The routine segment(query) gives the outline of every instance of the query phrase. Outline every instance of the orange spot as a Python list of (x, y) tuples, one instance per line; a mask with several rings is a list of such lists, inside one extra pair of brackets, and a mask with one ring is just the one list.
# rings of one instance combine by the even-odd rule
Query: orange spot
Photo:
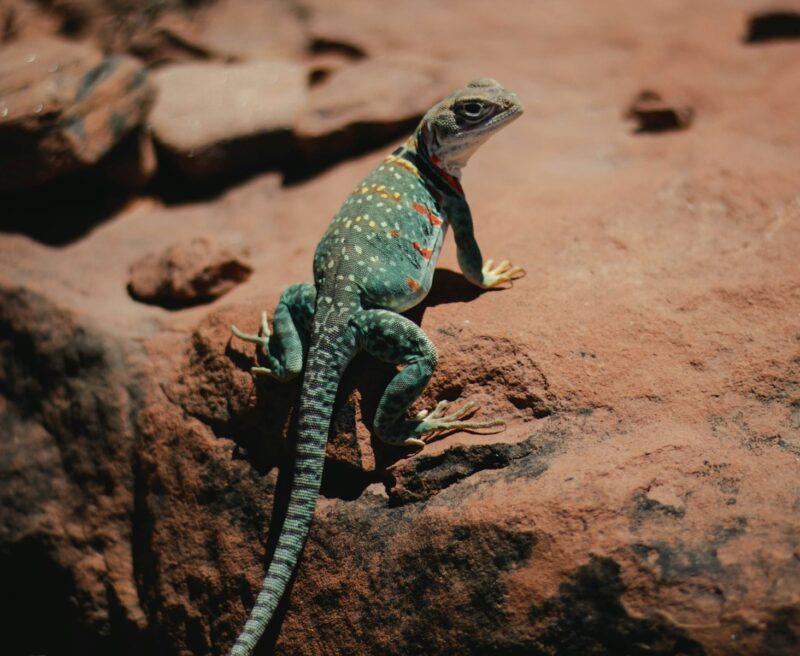
[(391, 237), (399, 237), (400, 233), (400, 231), (396, 229), (394, 229), (390, 231), (389, 234)]
[(442, 224), (443, 222), (439, 217), (430, 210), (423, 205), (415, 202), (412, 206), (412, 210), (413, 209), (424, 216), (426, 216), (432, 225), (437, 226)]
[(413, 248), (421, 254), (424, 259), (429, 260), (432, 255), (432, 251), (429, 249), (421, 247), (418, 241), (413, 241), (412, 244)]
[(398, 166), (404, 169), (412, 174), (417, 177), (421, 176), (420, 175), (418, 169), (412, 163), (401, 157), (389, 156), (383, 161), (388, 164), (393, 164)]
[(431, 155), (431, 160), (433, 164), (438, 166), (441, 162), (440, 158), (434, 154)]
[(412, 278), (408, 278), (406, 282), (410, 290), (414, 291), (420, 288), (420, 283)]
[(401, 194), (398, 192), (394, 192), (392, 196), (392, 199), (395, 201), (399, 201), (401, 197)]

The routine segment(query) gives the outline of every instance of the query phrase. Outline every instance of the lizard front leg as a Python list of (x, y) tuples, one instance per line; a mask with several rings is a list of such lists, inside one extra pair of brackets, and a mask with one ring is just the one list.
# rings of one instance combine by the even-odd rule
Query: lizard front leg
[(486, 289), (494, 288), (504, 283), (511, 283), (515, 280), (524, 276), (526, 272), (521, 267), (515, 266), (507, 260), (503, 260), (496, 267), (491, 259), (483, 262), (482, 255), (474, 236), (473, 225), (470, 209), (466, 202), (459, 200), (451, 202), (447, 209), (452, 224), (457, 247), (457, 256), (460, 268), (468, 280), (477, 286)]
[(260, 345), (262, 353), (267, 359), (269, 367), (257, 366), (251, 368), (252, 373), (258, 375), (267, 375), (281, 381), (289, 380), (300, 374), (303, 368), (303, 360), (307, 347), (316, 298), (316, 288), (309, 284), (297, 284), (288, 288), (283, 292), (276, 308), (273, 322), (274, 334), (269, 328), (266, 311), (261, 314), (261, 328), (258, 334), (245, 333), (234, 325), (231, 326), (232, 333), (237, 338)]
[(445, 432), (458, 429), (477, 429), (504, 426), (501, 420), (477, 421), (465, 421), (466, 417), (474, 413), (479, 407), (477, 403), (470, 402), (453, 412), (448, 412), (449, 402), (441, 401), (431, 413), (421, 412), (412, 420), (405, 419), (408, 409), (419, 396), (429, 381), (437, 362), (437, 352), (425, 333), (415, 324), (406, 318), (388, 310), (366, 310), (358, 313), (351, 322), (356, 326), (358, 346), (380, 360), (406, 366), (393, 377), (382, 396), (374, 418), (374, 429), (378, 438), (387, 443), (397, 445), (422, 446), (433, 437)]

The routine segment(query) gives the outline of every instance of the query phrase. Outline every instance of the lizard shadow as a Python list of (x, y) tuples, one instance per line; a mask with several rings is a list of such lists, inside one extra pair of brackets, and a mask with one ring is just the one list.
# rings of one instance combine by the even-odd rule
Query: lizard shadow
[(472, 284), (461, 273), (448, 269), (436, 268), (431, 288), (425, 299), (419, 304), (404, 314), (413, 320), (416, 312), (424, 313), (425, 308), (452, 303), (473, 301), (484, 293), (498, 291), (482, 289)]

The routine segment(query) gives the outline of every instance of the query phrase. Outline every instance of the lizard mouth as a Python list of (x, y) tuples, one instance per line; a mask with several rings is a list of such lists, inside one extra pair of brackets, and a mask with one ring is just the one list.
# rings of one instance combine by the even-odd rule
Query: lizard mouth
[(520, 104), (516, 103), (491, 119), (488, 123), (488, 125), (495, 125), (505, 123), (516, 118), (522, 114), (524, 110)]
[(466, 133), (464, 136), (468, 138), (477, 135), (481, 135), (487, 132), (493, 131), (499, 127), (516, 119), (523, 113), (524, 109), (520, 104), (516, 104), (503, 111), (495, 115), (479, 127)]

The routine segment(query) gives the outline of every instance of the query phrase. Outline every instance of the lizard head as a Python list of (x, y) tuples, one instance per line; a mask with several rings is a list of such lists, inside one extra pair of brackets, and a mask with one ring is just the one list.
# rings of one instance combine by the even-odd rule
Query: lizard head
[(483, 78), (472, 81), (466, 86), (454, 92), (427, 112), (421, 122), (417, 137), (418, 147), (437, 166), (451, 175), (458, 177), (461, 170), (478, 147), (497, 131), (521, 115), (523, 108), (517, 96), (492, 79)]

